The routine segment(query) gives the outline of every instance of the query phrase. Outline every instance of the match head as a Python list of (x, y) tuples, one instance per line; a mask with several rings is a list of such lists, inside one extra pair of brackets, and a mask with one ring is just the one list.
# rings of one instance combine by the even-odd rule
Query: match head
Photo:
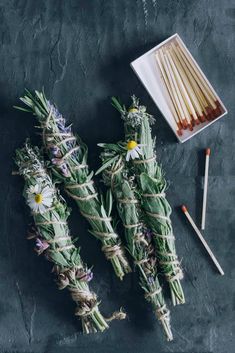
[(208, 148), (205, 150), (205, 154), (208, 156), (209, 156), (211, 152), (210, 148)]
[(208, 121), (212, 120), (214, 118), (213, 111), (211, 108), (212, 107), (207, 106), (209, 107), (206, 107), (206, 117)]
[(216, 106), (220, 108), (221, 106), (220, 102), (217, 100), (215, 102)]
[(221, 112), (220, 107), (217, 107), (217, 108), (213, 110), (213, 117), (216, 118), (220, 116), (221, 114)]
[(183, 119), (182, 121), (183, 129), (186, 130), (188, 126), (188, 123), (186, 119)]
[(202, 115), (197, 114), (197, 116), (200, 122), (202, 123), (206, 121), (206, 117), (204, 113), (202, 111)]
[(182, 205), (181, 208), (184, 213), (188, 212), (187, 211), (187, 209), (185, 205)]
[(193, 131), (193, 127), (192, 123), (188, 123), (188, 127), (190, 131)]
[(183, 129), (183, 126), (181, 122), (179, 122), (181, 121), (177, 122), (178, 129), (181, 130)]

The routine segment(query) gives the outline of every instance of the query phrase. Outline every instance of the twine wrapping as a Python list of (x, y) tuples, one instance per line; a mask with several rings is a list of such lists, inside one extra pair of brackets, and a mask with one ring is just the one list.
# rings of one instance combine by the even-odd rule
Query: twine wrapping
[(120, 246), (120, 245), (115, 244), (117, 245), (103, 245), (102, 247), (102, 251), (104, 252), (107, 259), (110, 260), (115, 256), (121, 256), (122, 254), (122, 250)]
[(141, 164), (148, 163), (152, 162), (156, 160), (156, 158), (154, 155), (153, 157), (146, 159), (137, 159), (133, 160), (133, 163), (136, 164)]

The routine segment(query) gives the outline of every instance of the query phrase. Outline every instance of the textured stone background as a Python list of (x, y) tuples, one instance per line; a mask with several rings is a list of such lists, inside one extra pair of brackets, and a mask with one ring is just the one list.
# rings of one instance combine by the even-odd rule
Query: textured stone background
[[(158, 0), (61, 1), (46, 0), (0, 0), (0, 31), (1, 143), (0, 275), (0, 352), (91, 353), (150, 353), (154, 352), (215, 353), (233, 353), (235, 342), (234, 336), (235, 286), (234, 251), (235, 217), (234, 212), (235, 190), (235, 167), (234, 156), (235, 144), (234, 125), (235, 23), (235, 0), (199, 0), (176, 1)], [(90, 264), (94, 264), (95, 278), (93, 284), (102, 301), (103, 309), (107, 314), (121, 306), (125, 307), (129, 314), (127, 322), (114, 322), (106, 333), (86, 337), (81, 335), (79, 323), (73, 315), (73, 306), (66, 291), (58, 292), (50, 272), (51, 265), (35, 254), (30, 243), (25, 238), (30, 217), (21, 196), (23, 183), (19, 177), (11, 177), (13, 152), (31, 134), (35, 142), (40, 143), (38, 137), (34, 135), (34, 121), (32, 116), (15, 111), (12, 107), (26, 88), (39, 90), (42, 86), (90, 147), (90, 166), (98, 168), (98, 154), (97, 143), (122, 139), (122, 125), (118, 115), (110, 105), (110, 95), (119, 95), (126, 103), (130, 94), (135, 93), (156, 117), (157, 121), (154, 130), (157, 136), (158, 155), (170, 183), (168, 195), (173, 208), (173, 219), (179, 256), (183, 259), (185, 274), (184, 286), (187, 302), (184, 306), (172, 308), (172, 323), (175, 339), (173, 343), (166, 343), (159, 325), (155, 319), (138, 286), (135, 274), (129, 275), (122, 284), (117, 281), (98, 249), (96, 241), (86, 232), (86, 225), (74, 208), (70, 223), (74, 234), (79, 234), (83, 257)], [(175, 32), (180, 34), (223, 100), (229, 111), (229, 115), (183, 145), (178, 144), (173, 134), (130, 68), (128, 63)], [(204, 159), (202, 149), (208, 146), (212, 149), (210, 169), (208, 210), (205, 236), (224, 268), (225, 277), (219, 276), (204, 250), (179, 210), (178, 206), (183, 202), (188, 205), (193, 217), (199, 222), (201, 203)]]

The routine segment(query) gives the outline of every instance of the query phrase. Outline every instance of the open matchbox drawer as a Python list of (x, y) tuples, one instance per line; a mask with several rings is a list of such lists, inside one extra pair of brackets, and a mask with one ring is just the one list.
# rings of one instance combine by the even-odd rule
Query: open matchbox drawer
[[(182, 143), (191, 138), (226, 114), (227, 114), (227, 110), (221, 100), (196, 62), (183, 42), (178, 34), (173, 35), (155, 47), (132, 62), (131, 61), (131, 66), (143, 84), (175, 134), (178, 140)], [(156, 54), (159, 51), (164, 50), (170, 45), (177, 45), (185, 51), (191, 61), (191, 65), (196, 68), (207, 85), (213, 96), (219, 106), (219, 113), (214, 116), (212, 120), (201, 121), (198, 125), (194, 124), (192, 132), (188, 129), (182, 130), (182, 135), (178, 135), (176, 128), (176, 120), (173, 114), (173, 102), (171, 98), (170, 93), (164, 81), (162, 73), (159, 66), (157, 65)], [(185, 84), (184, 80), (181, 81)]]

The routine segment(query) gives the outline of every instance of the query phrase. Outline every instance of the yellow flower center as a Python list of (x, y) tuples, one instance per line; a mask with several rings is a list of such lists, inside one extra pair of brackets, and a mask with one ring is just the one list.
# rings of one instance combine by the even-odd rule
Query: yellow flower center
[(43, 200), (43, 195), (41, 194), (36, 194), (34, 198), (36, 203), (39, 204), (41, 204)]
[(127, 145), (127, 149), (130, 150), (134, 149), (137, 145), (137, 142), (132, 140), (128, 142)]
[(131, 108), (127, 111), (130, 113), (134, 113), (138, 112), (138, 109), (136, 108)]

